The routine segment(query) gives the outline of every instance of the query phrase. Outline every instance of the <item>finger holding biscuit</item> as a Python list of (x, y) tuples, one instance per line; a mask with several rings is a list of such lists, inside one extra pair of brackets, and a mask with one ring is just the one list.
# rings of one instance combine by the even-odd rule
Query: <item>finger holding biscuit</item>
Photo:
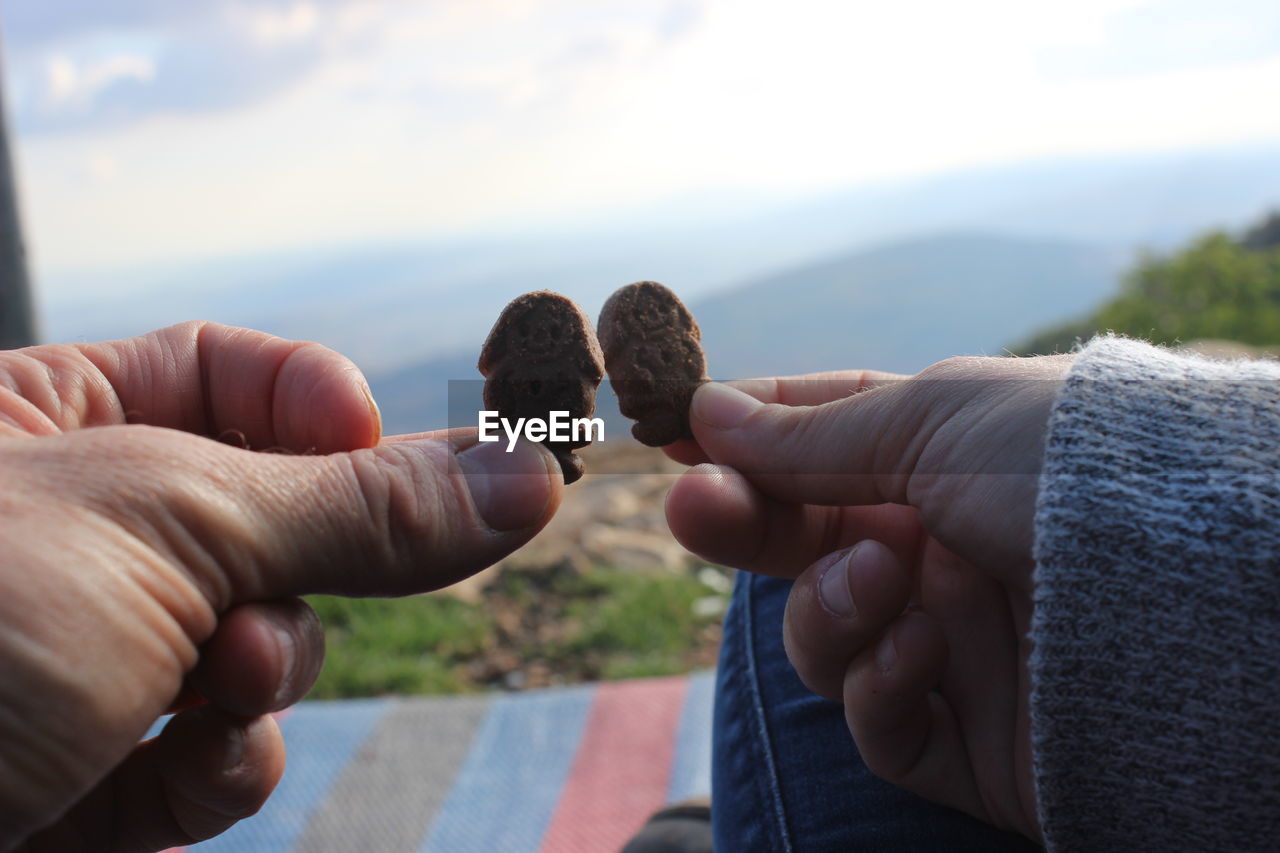
[[(792, 407), (824, 405), (885, 384), (907, 380), (907, 375), (871, 370), (839, 370), (787, 376), (734, 380), (722, 383), (746, 394), (764, 404), (779, 404)], [(694, 438), (677, 440), (661, 448), (670, 458), (682, 464), (693, 466), (712, 460)]]
[[(788, 504), (833, 506), (904, 505), (914, 507), (944, 545), (973, 559), (999, 567), (1003, 578), (1024, 584), (1031, 561), (1031, 527), (1048, 415), (1070, 359), (1049, 357), (1034, 359), (972, 358), (947, 360), (903, 381), (885, 374), (865, 376), (863, 391), (813, 406), (765, 402), (728, 384), (710, 383), (697, 391), (690, 418), (701, 449), (716, 464), (739, 471), (763, 496)], [(790, 400), (824, 393), (821, 381), (811, 389), (785, 384)]]

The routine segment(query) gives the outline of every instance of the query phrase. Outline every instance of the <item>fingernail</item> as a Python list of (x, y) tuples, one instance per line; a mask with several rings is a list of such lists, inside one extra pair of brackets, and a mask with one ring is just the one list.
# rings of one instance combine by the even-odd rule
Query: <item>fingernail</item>
[(825, 558), (829, 563), (825, 569), (819, 569), (818, 593), (819, 601), (828, 612), (837, 617), (847, 619), (855, 618), (857, 612), (849, 584), (849, 566), (857, 547), (839, 551)]
[(541, 520), (546, 511), (551, 495), (549, 464), (556, 464), (550, 453), (527, 441), (518, 441), (509, 453), (504, 442), (481, 442), (458, 454), (457, 458), (477, 512), (487, 525), (495, 531), (511, 531), (530, 526)]
[(362, 390), (366, 398), (375, 426), (374, 437), (375, 444), (382, 437), (382, 420), (379, 407), (373, 397), (371, 390), (367, 384), (362, 384)]
[(234, 725), (227, 728), (224, 741), (224, 752), (222, 766), (224, 773), (234, 770), (242, 763), (245, 753), (247, 739), (245, 729), (239, 725)]
[(743, 392), (723, 383), (709, 382), (703, 384), (694, 394), (691, 407), (693, 416), (709, 426), (720, 429), (731, 429), (736, 427), (752, 413), (763, 405), (760, 401)]
[(298, 675), (296, 671), (297, 655), (297, 642), (292, 632), (282, 626), (271, 626), (278, 646), (281, 662), (282, 679), (273, 698), (273, 708), (278, 709), (282, 707), (286, 699), (292, 695), (293, 687)]
[(875, 655), (875, 661), (878, 668), (882, 673), (887, 673), (892, 669), (897, 659), (897, 652), (893, 637), (892, 627), (876, 646)]

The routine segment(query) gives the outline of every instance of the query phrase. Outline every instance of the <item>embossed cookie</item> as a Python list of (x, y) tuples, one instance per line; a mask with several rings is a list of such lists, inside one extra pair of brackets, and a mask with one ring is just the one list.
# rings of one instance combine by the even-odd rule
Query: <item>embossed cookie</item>
[(638, 441), (650, 446), (663, 446), (691, 436), (688, 415), (692, 394), (701, 383), (708, 381), (700, 330), (692, 315), (673, 292), (657, 282), (643, 281), (624, 286), (613, 294), (602, 309), (598, 325), (598, 335), (604, 354), (606, 368), (623, 414), (638, 422), (632, 426), (632, 434)]
[[(483, 396), (485, 406), (512, 422), (522, 417), (549, 420), (552, 411), (567, 411), (570, 418), (588, 418), (594, 413), (597, 388), (604, 374), (603, 356), (588, 317), (574, 302), (559, 294), (546, 290), (521, 295), (504, 308), (483, 346), (477, 369), (486, 377)], [(561, 442), (543, 441), (560, 463), (566, 484), (583, 476), (583, 462), (571, 451), (589, 443), (589, 437)]]

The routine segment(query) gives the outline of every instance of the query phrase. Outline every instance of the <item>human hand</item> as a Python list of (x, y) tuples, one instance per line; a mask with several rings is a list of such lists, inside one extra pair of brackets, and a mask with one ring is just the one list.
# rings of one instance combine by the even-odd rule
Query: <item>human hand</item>
[[(497, 444), (477, 444), (472, 430), (380, 439), (380, 422), (365, 382), (350, 361), (322, 347), (213, 324), (188, 323), (138, 338), (101, 344), (38, 347), (0, 353), (0, 673), (0, 849), (151, 851), (215, 836), (262, 805), (283, 771), (283, 743), (269, 714), (304, 695), (320, 669), (323, 633), (299, 594), (402, 595), (443, 587), (489, 565), (530, 539), (558, 507), (562, 482), (557, 464), (543, 448), (523, 443), (510, 455)], [(137, 740), (165, 709), (180, 710), (157, 738), (140, 745)]]
[(867, 372), (840, 373), (702, 387), (694, 398), (691, 419), (695, 440), (670, 449), (674, 458), (699, 465), (675, 483), (666, 510), (672, 531), (685, 547), (714, 562), (765, 574), (796, 578), (783, 627), (787, 654), (805, 683), (818, 694), (844, 702), (848, 726), (869, 769), (894, 784), (1040, 840), (1032, 783), (1028, 712), (1027, 637), (1031, 611), (1033, 518), (1045, 430), (1059, 384), (1070, 364), (1069, 356), (1031, 359), (951, 359), (912, 378)]

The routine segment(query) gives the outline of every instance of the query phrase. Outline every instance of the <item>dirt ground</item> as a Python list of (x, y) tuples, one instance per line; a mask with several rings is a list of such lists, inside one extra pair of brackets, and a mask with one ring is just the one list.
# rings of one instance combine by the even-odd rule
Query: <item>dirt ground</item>
[(581, 480), (565, 490), (563, 502), (554, 519), (531, 543), (494, 567), (449, 589), (448, 593), (466, 602), (484, 603), (498, 626), (491, 644), (471, 665), (469, 675), (474, 683), (521, 689), (604, 678), (606, 655), (590, 649), (558, 654), (577, 627), (565, 615), (572, 609), (565, 597), (583, 594), (602, 571), (674, 579), (696, 576), (712, 583), (702, 602), (711, 618), (700, 619), (688, 638), (688, 649), (680, 653), (685, 670), (713, 667), (721, 635), (715, 599), (725, 600), (730, 583), (727, 571), (712, 568), (676, 543), (667, 526), (663, 508), (666, 493), (684, 468), (661, 452), (626, 439), (613, 439), (581, 450), (587, 472)]

